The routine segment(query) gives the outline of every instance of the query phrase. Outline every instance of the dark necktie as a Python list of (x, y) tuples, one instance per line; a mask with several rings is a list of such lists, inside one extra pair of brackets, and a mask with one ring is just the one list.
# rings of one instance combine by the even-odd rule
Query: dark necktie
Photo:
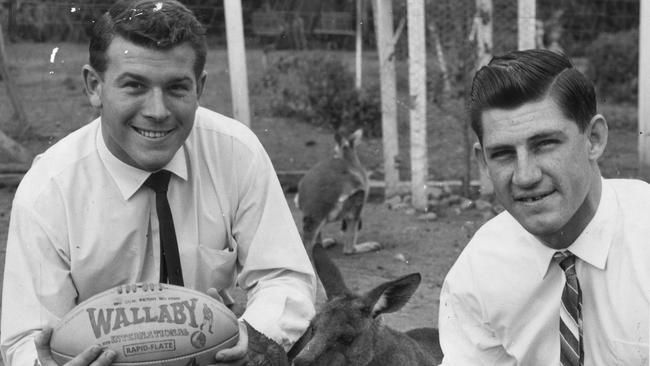
[(576, 273), (575, 266), (576, 256), (567, 251), (555, 253), (554, 258), (559, 264), (566, 276), (566, 281), (562, 296), (562, 302), (560, 312), (560, 336), (561, 350), (560, 363), (564, 366), (582, 366), (584, 362), (583, 330), (582, 317), (581, 291)]
[(171, 174), (168, 170), (161, 170), (151, 174), (143, 184), (156, 192), (156, 208), (159, 225), (160, 247), (161, 251), (160, 278), (160, 283), (166, 283), (169, 277), (168, 283), (183, 286), (183, 280), (177, 242), (172, 215), (167, 196), (167, 189)]

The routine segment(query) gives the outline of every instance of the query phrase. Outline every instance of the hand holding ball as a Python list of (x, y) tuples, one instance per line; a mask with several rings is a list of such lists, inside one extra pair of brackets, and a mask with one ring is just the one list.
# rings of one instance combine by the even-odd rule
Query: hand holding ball
[(53, 358), (60, 364), (67, 362), (93, 344), (116, 351), (117, 355), (113, 365), (122, 366), (160, 365), (169, 366), (204, 365), (214, 363), (213, 355), (220, 350), (232, 347), (237, 343), (239, 336), (239, 328), (237, 318), (225, 305), (209, 296), (191, 289), (167, 284), (151, 284), (140, 283), (119, 287), (100, 293), (81, 303), (64, 316), (53, 332), (50, 343)]

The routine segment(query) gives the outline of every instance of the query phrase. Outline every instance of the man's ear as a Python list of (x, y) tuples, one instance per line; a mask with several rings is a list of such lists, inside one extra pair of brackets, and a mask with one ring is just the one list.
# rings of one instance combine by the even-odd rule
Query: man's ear
[(205, 85), (207, 78), (207, 73), (204, 69), (204, 71), (202, 71), (201, 75), (197, 80), (197, 100), (200, 99), (201, 96), (204, 90)]
[(585, 132), (587, 133), (588, 143), (588, 153), (590, 160), (597, 161), (602, 155), (606, 146), (608, 138), (608, 127), (605, 118), (600, 114), (596, 114), (590, 121)]
[(85, 91), (87, 95), (92, 106), (98, 109), (102, 107), (101, 95), (102, 93), (103, 81), (99, 73), (91, 66), (86, 64), (82, 69), (82, 75), (84, 82)]
[(479, 169), (489, 177), (489, 172), (487, 168), (487, 165), (481, 144), (479, 142), (475, 142), (474, 146), (473, 144), (473, 149), (475, 157), (478, 163)]

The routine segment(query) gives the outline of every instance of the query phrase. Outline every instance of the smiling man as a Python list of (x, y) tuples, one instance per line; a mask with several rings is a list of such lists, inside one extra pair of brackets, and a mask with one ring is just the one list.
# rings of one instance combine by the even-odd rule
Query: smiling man
[[(8, 237), (2, 304), (1, 352), (6, 365), (54, 365), (48, 344), (52, 326), (77, 304), (106, 289), (137, 282), (166, 282), (205, 292), (232, 305), (231, 291), (237, 285), (247, 292), (247, 304), (240, 323), (240, 343), (215, 355), (215, 364), (238, 365), (247, 361), (247, 328), (244, 321), (288, 350), (303, 332), (314, 313), (315, 276), (268, 155), (254, 134), (241, 123), (197, 105), (206, 83), (206, 44), (204, 28), (189, 10), (177, 1), (126, 0), (118, 2), (95, 22), (90, 43), (89, 65), (83, 66), (83, 76), (90, 103), (101, 111), (100, 117), (62, 139), (36, 159), (17, 190), (13, 204)], [(110, 365), (116, 354), (97, 346), (89, 348), (70, 361), (70, 365)]]
[(565, 56), (545, 50), (515, 51), (495, 58), (475, 74), (469, 105), (472, 126), (479, 140), (475, 147), (476, 157), (493, 183), (496, 197), (506, 210), (478, 230), (448, 273), (441, 291), (439, 321), (441, 344), (445, 357), (442, 365), (647, 365), (650, 304), (650, 186), (641, 180), (603, 179), (598, 164), (607, 143), (608, 130), (605, 118), (597, 112), (594, 88)]

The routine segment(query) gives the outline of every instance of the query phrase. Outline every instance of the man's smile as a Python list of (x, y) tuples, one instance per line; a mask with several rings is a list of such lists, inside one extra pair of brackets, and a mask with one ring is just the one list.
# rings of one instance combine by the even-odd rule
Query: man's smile
[(524, 194), (514, 195), (514, 200), (517, 202), (527, 204), (531, 203), (535, 203), (544, 199), (548, 197), (552, 194), (556, 192), (556, 190), (552, 190), (547, 192), (536, 193)]
[(136, 132), (142, 136), (149, 138), (155, 139), (162, 138), (166, 136), (171, 132), (174, 130), (161, 131), (149, 130), (148, 130), (136, 127), (132, 127)]

